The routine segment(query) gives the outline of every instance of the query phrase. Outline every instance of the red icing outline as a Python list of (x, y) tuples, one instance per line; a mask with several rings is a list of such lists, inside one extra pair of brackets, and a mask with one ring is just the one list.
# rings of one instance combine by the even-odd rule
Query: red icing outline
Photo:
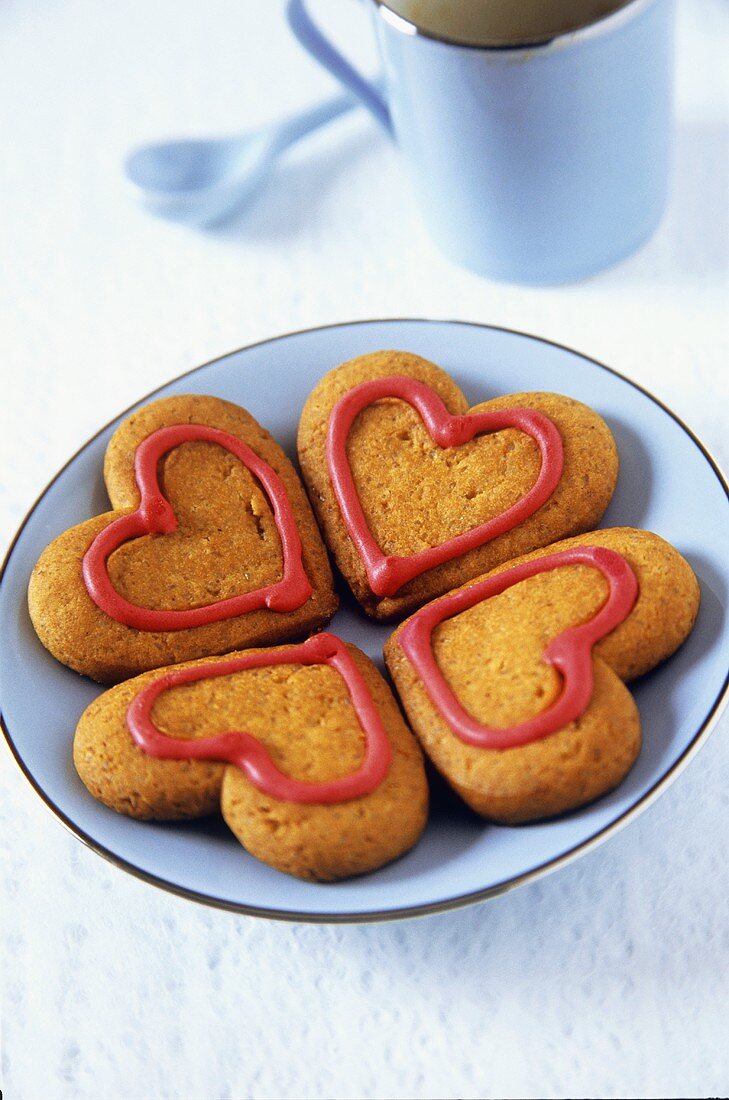
[[(364, 564), (370, 587), (378, 597), (392, 596), (407, 582), (426, 571), (453, 559), (512, 529), (534, 513), (549, 499), (561, 479), (563, 467), (563, 445), (558, 429), (548, 417), (536, 410), (515, 408), (452, 416), (432, 387), (413, 378), (402, 376), (391, 376), (361, 383), (346, 393), (333, 408), (329, 420), (326, 445), (327, 462), (333, 487), (346, 528)], [(437, 546), (406, 556), (384, 555), (371, 533), (356, 488), (346, 452), (347, 439), (355, 418), (364, 408), (385, 397), (400, 398), (415, 408), (434, 442), (443, 448), (461, 446), (479, 433), (516, 428), (531, 436), (541, 449), (542, 463), (537, 481), (522, 498), (500, 515)]]
[[(295, 802), (332, 804), (368, 795), (383, 781), (393, 755), (381, 719), (365, 682), (343, 642), (334, 634), (321, 633), (300, 644), (281, 650), (267, 651), (170, 671), (150, 684), (134, 698), (127, 711), (127, 725), (136, 744), (148, 755), (161, 759), (223, 761), (238, 766), (258, 789), (274, 798)], [(262, 744), (250, 733), (242, 731), (227, 731), (199, 740), (177, 739), (163, 734), (154, 724), (151, 714), (154, 703), (163, 692), (180, 685), (234, 673), (245, 669), (266, 667), (284, 664), (325, 664), (336, 669), (343, 678), (365, 739), (365, 756), (357, 772), (328, 782), (310, 783), (292, 779), (279, 770)]]
[[(199, 626), (223, 620), (265, 607), (273, 611), (290, 612), (302, 606), (313, 592), (301, 560), (302, 546), (292, 508), (283, 483), (272, 467), (241, 440), (226, 432), (204, 425), (188, 424), (164, 427), (154, 432), (140, 443), (135, 453), (135, 477), (142, 498), (136, 511), (112, 522), (97, 535), (84, 555), (82, 569), (85, 586), (93, 602), (109, 616), (127, 626), (146, 631), (169, 631)], [(152, 610), (129, 602), (115, 590), (108, 575), (107, 562), (110, 555), (124, 542), (148, 534), (166, 534), (176, 530), (178, 522), (158, 483), (157, 466), (163, 455), (182, 443), (198, 440), (216, 443), (237, 457), (261, 483), (272, 506), (283, 553), (283, 576), (281, 580), (253, 591), (198, 607), (180, 610)]]
[[(508, 749), (543, 738), (577, 719), (589, 705), (593, 690), (592, 646), (628, 617), (638, 595), (638, 583), (632, 568), (620, 554), (603, 547), (577, 547), (523, 563), (428, 605), (406, 622), (399, 636), (399, 643), (418, 675), (433, 704), (457, 736), (466, 743), (488, 749)], [(508, 728), (492, 728), (477, 722), (460, 704), (436, 662), (432, 647), (432, 631), (442, 622), (536, 574), (573, 564), (585, 564), (599, 569), (610, 584), (608, 598), (594, 617), (586, 623), (566, 630), (551, 640), (543, 654), (543, 660), (557, 669), (564, 678), (562, 692), (552, 705), (535, 717)]]

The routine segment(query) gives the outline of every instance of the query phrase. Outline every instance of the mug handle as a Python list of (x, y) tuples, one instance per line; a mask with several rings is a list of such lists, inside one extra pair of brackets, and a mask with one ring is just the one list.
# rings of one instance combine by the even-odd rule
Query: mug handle
[(305, 0), (287, 0), (287, 19), (292, 32), (304, 49), (308, 52), (341, 83), (359, 99), (385, 130), (389, 136), (393, 137), (393, 129), (390, 111), (383, 97), (374, 85), (363, 77), (330, 42), (318, 28), (306, 9)]

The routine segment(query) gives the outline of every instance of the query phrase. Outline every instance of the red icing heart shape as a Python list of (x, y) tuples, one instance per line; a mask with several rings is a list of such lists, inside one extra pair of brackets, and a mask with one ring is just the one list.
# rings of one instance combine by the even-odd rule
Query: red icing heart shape
[[(391, 759), (391, 749), (380, 717), (364, 680), (342, 641), (333, 634), (321, 633), (298, 645), (275, 651), (266, 651), (179, 669), (173, 669), (151, 683), (134, 698), (127, 711), (127, 725), (136, 744), (148, 755), (159, 759), (224, 761), (239, 767), (259, 790), (275, 798), (300, 803), (332, 804), (364, 796), (372, 792), (385, 778)], [(162, 733), (154, 724), (151, 714), (156, 699), (164, 692), (178, 686), (254, 668), (263, 668), (281, 664), (328, 665), (336, 669), (344, 681), (365, 738), (365, 756), (357, 771), (347, 776), (326, 782), (310, 783), (293, 779), (279, 770), (262, 744), (250, 733), (243, 731), (228, 731), (197, 740), (171, 738)]]
[[(620, 554), (603, 547), (582, 546), (527, 561), (433, 602), (414, 615), (401, 630), (398, 641), (423, 684), (433, 704), (457, 737), (466, 743), (488, 749), (509, 749), (545, 737), (575, 720), (586, 710), (593, 693), (593, 671), (591, 651), (594, 644), (628, 617), (638, 596), (638, 583), (632, 568)], [(600, 569), (609, 584), (609, 597), (594, 617), (585, 623), (565, 630), (550, 642), (543, 654), (544, 661), (557, 669), (564, 678), (562, 692), (551, 706), (534, 717), (508, 728), (495, 728), (479, 723), (463, 708), (449, 686), (435, 659), (432, 647), (432, 634), (435, 627), (444, 621), (536, 574), (574, 564), (583, 564)]]
[[(273, 611), (288, 612), (301, 607), (311, 595), (312, 589), (303, 567), (301, 542), (292, 508), (283, 483), (272, 467), (240, 439), (224, 431), (203, 425), (185, 424), (167, 426), (154, 432), (140, 443), (135, 454), (135, 475), (141, 498), (136, 511), (113, 521), (96, 536), (83, 558), (82, 568), (84, 583), (91, 598), (101, 610), (124, 625), (145, 631), (169, 631), (195, 627), (230, 618), (265, 607)], [(281, 580), (253, 591), (198, 607), (181, 610), (154, 610), (131, 603), (115, 590), (108, 575), (107, 562), (110, 555), (125, 542), (144, 535), (172, 533), (177, 527), (177, 520), (159, 485), (157, 471), (158, 461), (179, 444), (199, 440), (216, 443), (237, 457), (261, 483), (272, 506), (283, 553), (283, 575)]]
[[(517, 408), (455, 416), (450, 414), (437, 393), (427, 384), (407, 376), (391, 376), (361, 383), (346, 393), (330, 413), (326, 445), (328, 467), (335, 495), (347, 530), (363, 562), (371, 590), (379, 597), (393, 596), (404, 584), (426, 571), (453, 559), (512, 529), (539, 509), (550, 497), (560, 481), (563, 467), (563, 446), (559, 430), (548, 417), (536, 410)], [(346, 452), (347, 437), (358, 414), (376, 401), (388, 397), (399, 398), (412, 406), (419, 414), (433, 441), (442, 448), (457, 447), (472, 440), (477, 434), (515, 428), (531, 436), (540, 448), (542, 462), (537, 481), (523, 497), (500, 515), (436, 546), (407, 556), (385, 555), (371, 533), (356, 488)]]

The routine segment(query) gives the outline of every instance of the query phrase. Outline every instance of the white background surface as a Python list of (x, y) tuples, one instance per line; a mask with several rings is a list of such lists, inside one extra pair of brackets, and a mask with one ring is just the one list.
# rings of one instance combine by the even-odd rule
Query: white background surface
[[(435, 252), (418, 221), (394, 152), (362, 112), (335, 124), (285, 160), (258, 206), (226, 228), (206, 236), (152, 220), (128, 202), (119, 165), (130, 146), (162, 135), (236, 131), (277, 117), (330, 93), (333, 85), (288, 36), (280, 2), (164, 0), (103, 5), (87, 0), (10, 0), (0, 7), (0, 303), (1, 325), (0, 520), (5, 544), (55, 470), (102, 424), (147, 391), (199, 362), (282, 331), (348, 319), (406, 315), (460, 318), (511, 326), (572, 345), (629, 375), (659, 396), (693, 427), (726, 467), (729, 342), (729, 6), (722, 0), (684, 0), (679, 11), (678, 139), (672, 203), (658, 234), (638, 255), (611, 271), (571, 288), (529, 290), (493, 284), (457, 270)], [(2, 847), (2, 1069), (3, 1100), (345, 1097), (698, 1096), (729, 1093), (726, 1017), (729, 962), (728, 723), (726, 717), (698, 758), (651, 810), (608, 844), (558, 874), (480, 907), (403, 924), (338, 928), (279, 925), (206, 909), (139, 883), (85, 849), (50, 817), (3, 750), (0, 754), (0, 843)], [(319, 0), (320, 9), (366, 65), (373, 61), (364, 20), (353, 1)]]

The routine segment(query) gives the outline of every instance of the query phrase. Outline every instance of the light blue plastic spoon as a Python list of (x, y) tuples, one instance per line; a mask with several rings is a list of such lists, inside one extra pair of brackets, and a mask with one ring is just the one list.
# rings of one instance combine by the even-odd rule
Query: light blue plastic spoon
[(260, 130), (228, 138), (176, 140), (144, 146), (131, 153), (125, 164), (126, 175), (133, 187), (137, 198), (150, 213), (172, 220), (199, 225), (212, 225), (251, 202), (266, 180), (280, 154), (308, 134), (356, 106), (358, 102), (353, 96), (342, 95)]

